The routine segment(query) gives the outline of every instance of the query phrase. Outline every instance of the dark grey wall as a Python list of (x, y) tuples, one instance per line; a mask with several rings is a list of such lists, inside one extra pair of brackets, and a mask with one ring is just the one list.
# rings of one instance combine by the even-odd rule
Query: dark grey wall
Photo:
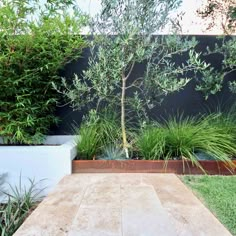
[[(229, 108), (236, 100), (236, 96), (231, 93), (230, 92), (227, 85), (228, 81), (236, 80), (236, 72), (230, 74), (226, 77), (222, 91), (214, 95), (210, 96), (208, 100), (205, 100), (203, 94), (195, 91), (195, 85), (196, 81), (192, 80), (184, 89), (179, 92), (177, 92), (166, 97), (161, 105), (162, 106), (158, 106), (151, 111), (152, 118), (156, 119), (162, 117), (166, 117), (169, 115), (183, 112), (187, 115), (193, 115), (197, 114), (210, 110), (214, 111), (219, 106), (225, 109)], [(61, 120), (60, 124), (56, 128), (55, 126), (51, 128), (51, 134), (69, 134), (73, 133), (72, 125), (79, 125), (81, 121), (84, 111), (73, 111), (68, 105), (66, 106), (58, 107), (56, 114)], [(71, 63), (66, 66), (65, 69), (61, 74), (64, 77), (68, 78), (72, 78), (75, 73), (80, 75), (82, 71), (86, 69), (88, 64), (89, 49), (85, 49), (81, 58), (77, 61)], [(207, 46), (213, 47), (217, 40), (215, 36), (196, 36), (199, 43), (196, 49), (198, 52), (205, 51)], [(222, 58), (218, 55), (214, 54), (214, 55), (206, 57), (215, 67), (219, 69), (221, 65)], [(136, 65), (133, 72), (132, 76), (135, 77), (143, 73), (144, 65)]]

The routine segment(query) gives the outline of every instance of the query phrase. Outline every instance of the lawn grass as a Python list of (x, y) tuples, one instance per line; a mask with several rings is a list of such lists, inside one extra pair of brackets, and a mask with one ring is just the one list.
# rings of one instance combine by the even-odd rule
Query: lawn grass
[(190, 187), (193, 191), (212, 212), (227, 229), (235, 236), (236, 236), (236, 176), (183, 176), (181, 178), (186, 185)]

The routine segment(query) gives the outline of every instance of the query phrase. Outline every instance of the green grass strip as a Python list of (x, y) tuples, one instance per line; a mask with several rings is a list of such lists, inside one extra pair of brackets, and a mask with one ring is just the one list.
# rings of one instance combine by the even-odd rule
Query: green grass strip
[(193, 191), (202, 201), (213, 213), (219, 220), (232, 234), (236, 236), (236, 176), (185, 176), (181, 178), (186, 185), (190, 187)]

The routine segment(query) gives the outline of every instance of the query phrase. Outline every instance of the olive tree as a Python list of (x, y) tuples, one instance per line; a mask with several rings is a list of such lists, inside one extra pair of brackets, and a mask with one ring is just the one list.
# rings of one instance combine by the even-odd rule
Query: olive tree
[[(119, 108), (121, 130), (122, 134), (122, 146), (129, 158), (128, 150), (130, 146), (126, 130), (127, 126), (126, 122), (130, 111), (135, 111), (137, 115), (146, 114), (146, 109), (152, 108), (158, 104), (163, 97), (168, 94), (181, 89), (190, 81), (188, 72), (190, 71), (196, 74), (198, 70), (204, 74), (209, 65), (200, 60), (200, 55), (193, 50), (198, 42), (193, 38), (182, 37), (174, 34), (168, 36), (154, 35), (160, 33), (169, 22), (170, 18), (170, 13), (180, 5), (181, 1), (176, 0), (103, 0), (101, 13), (91, 20), (91, 27), (93, 38), (90, 45), (91, 51), (88, 69), (84, 71), (82, 76), (76, 75), (73, 79), (71, 85), (63, 78), (63, 87), (57, 89), (67, 97), (71, 103), (74, 109), (80, 109), (85, 106), (92, 105), (96, 105), (96, 110), (100, 109), (101, 104), (112, 104)], [(188, 58), (182, 63), (174, 63), (174, 57), (184, 53)], [(145, 69), (143, 74), (137, 76), (134, 70), (141, 63), (145, 64)]]

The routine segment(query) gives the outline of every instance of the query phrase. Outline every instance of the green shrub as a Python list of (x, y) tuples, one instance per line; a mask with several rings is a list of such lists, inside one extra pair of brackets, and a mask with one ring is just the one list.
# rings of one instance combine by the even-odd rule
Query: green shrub
[(219, 114), (214, 114), (203, 117), (195, 118), (188, 117), (184, 119), (181, 115), (179, 118), (171, 118), (162, 125), (160, 124), (150, 127), (145, 128), (138, 137), (136, 143), (139, 153), (139, 155), (146, 159), (163, 159), (167, 160), (172, 159), (190, 160), (197, 165), (199, 165), (196, 153), (201, 152), (205, 153), (217, 160), (225, 161), (230, 163), (230, 158), (236, 154), (236, 149), (234, 136), (225, 129), (226, 124), (219, 124)]
[(50, 126), (58, 121), (54, 114), (59, 95), (56, 90), (51, 86), (53, 81), (55, 84), (60, 83), (59, 70), (63, 68), (67, 63), (79, 57), (82, 49), (85, 45), (84, 39), (79, 35), (81, 27), (86, 18), (76, 11), (72, 12), (67, 11), (68, 6), (70, 6), (72, 1), (48, 1), (44, 5), (37, 0), (30, 1), (30, 0), (15, 1), (3, 0), (0, 5), (0, 45), (1, 49), (0, 54), (0, 76), (1, 80), (0, 93), (0, 134), (6, 143), (29, 144), (36, 144), (41, 143)]

